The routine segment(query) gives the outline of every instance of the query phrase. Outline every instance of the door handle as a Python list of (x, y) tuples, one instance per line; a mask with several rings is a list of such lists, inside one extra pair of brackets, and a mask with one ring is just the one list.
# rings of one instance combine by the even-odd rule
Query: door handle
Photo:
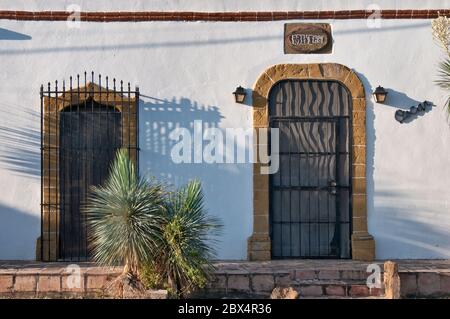
[(337, 193), (337, 184), (335, 180), (330, 180), (329, 183), (329, 191), (332, 195), (336, 195)]

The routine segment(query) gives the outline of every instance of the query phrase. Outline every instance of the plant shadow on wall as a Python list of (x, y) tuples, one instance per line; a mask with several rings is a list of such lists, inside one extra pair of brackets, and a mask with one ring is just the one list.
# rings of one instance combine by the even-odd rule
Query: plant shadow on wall
[[(450, 224), (447, 222), (438, 222), (436, 221), (448, 220), (446, 204), (447, 199), (444, 194), (440, 199), (431, 201), (427, 199), (429, 193), (435, 195), (440, 190), (424, 190), (414, 186), (408, 188), (398, 189), (381, 189), (376, 191), (377, 202), (376, 209), (377, 218), (374, 220), (373, 227), (377, 229), (376, 237), (377, 241), (377, 250), (385, 254), (379, 258), (395, 258), (399, 259), (410, 258), (450, 258), (450, 251), (448, 248), (450, 244), (450, 239), (448, 235), (450, 231)], [(386, 180), (384, 184), (389, 183)], [(391, 181), (390, 184), (395, 185)]]
[(193, 138), (194, 134), (194, 121), (201, 121), (202, 129), (218, 127), (222, 117), (217, 106), (204, 106), (185, 98), (176, 99), (172, 98), (171, 100), (152, 97), (141, 94), (148, 101), (140, 100), (140, 143), (141, 153), (140, 157), (141, 161), (141, 170), (144, 174), (149, 173), (163, 181), (171, 184), (180, 185), (193, 178), (206, 178), (213, 173), (209, 170), (217, 168), (215, 164), (194, 163), (193, 154), (194, 156), (193, 144), (191, 148), (191, 163), (175, 163), (172, 158), (171, 153), (173, 146), (180, 141), (170, 139), (169, 134), (177, 128), (187, 128)]
[[(32, 123), (40, 123), (40, 115), (30, 110), (24, 110), (22, 105), (18, 105), (9, 103), (2, 102), (0, 105), (0, 110), (3, 114), (0, 120), (0, 168), (13, 174), (28, 179), (27, 185), (32, 185), (37, 182), (40, 177), (40, 130)], [(4, 203), (0, 205), (0, 214), (1, 218), (0, 227), (0, 254), (5, 259), (35, 259), (35, 254), (34, 248), (40, 229), (40, 219), (39, 215), (18, 207), (19, 205), (10, 205)], [(11, 201), (17, 201), (23, 194), (18, 193)], [(7, 177), (4, 175), (4, 181), (11, 187), (8, 183)]]
[(25, 126), (19, 123), (23, 122), (24, 117), (30, 119), (27, 123), (40, 123), (40, 115), (35, 112), (29, 111), (20, 111), (16, 108), (14, 113), (8, 111), (10, 105), (6, 105), (1, 109), (5, 120), (4, 124), (0, 124), (0, 167), (13, 172), (18, 175), (27, 177), (40, 178), (40, 130), (31, 126)]
[[(450, 257), (448, 249), (439, 247), (435, 242), (443, 242), (443, 238), (448, 238), (448, 225), (434, 225), (430, 222), (429, 224), (423, 221), (432, 221), (435, 214), (441, 214), (446, 210), (434, 211), (429, 203), (424, 202), (413, 207), (409, 201), (412, 192), (420, 188), (412, 189), (403, 193), (393, 190), (375, 190), (374, 183), (374, 161), (376, 136), (374, 107), (380, 106), (372, 100), (372, 93), (374, 89), (367, 78), (362, 73), (357, 73), (364, 86), (366, 94), (366, 187), (368, 216), (370, 228), (369, 233), (379, 228), (384, 231), (373, 234), (377, 243), (377, 251), (401, 251), (405, 255), (382, 256), (382, 258), (410, 258), (426, 254), (431, 258), (446, 258)], [(404, 93), (388, 89), (389, 94), (385, 105), (406, 111), (412, 106), (422, 102), (411, 98)], [(414, 220), (410, 218), (412, 210), (417, 213), (418, 218)], [(376, 195), (378, 203), (381, 199), (382, 204), (375, 206), (374, 199)], [(410, 122), (415, 119), (414, 115), (404, 123)], [(392, 111), (392, 121), (395, 122), (394, 111)], [(432, 107), (428, 107), (425, 112), (430, 111)], [(448, 241), (442, 245), (448, 247)], [(378, 218), (373, 218), (374, 214)]]
[[(241, 259), (245, 257), (246, 251), (246, 241), (251, 232), (251, 220), (252, 176), (252, 163), (229, 163), (177, 163), (173, 161), (171, 154), (172, 148), (180, 141), (171, 139), (169, 135), (176, 128), (186, 128), (192, 137), (194, 134), (194, 121), (200, 121), (204, 133), (206, 128), (218, 128), (223, 118), (218, 107), (213, 105), (205, 105), (183, 97), (179, 98), (163, 99), (147, 95), (141, 91), (139, 119), (140, 145), (140, 171), (145, 176), (153, 176), (163, 183), (172, 186), (180, 186), (193, 179), (201, 181), (206, 200), (205, 205), (208, 210), (223, 218), (225, 232), (221, 236), (222, 247), (218, 254), (218, 259)], [(235, 148), (235, 154), (247, 147), (239, 144)], [(192, 145), (191, 152), (191, 159), (195, 158)], [(210, 142), (201, 141), (203, 148)]]

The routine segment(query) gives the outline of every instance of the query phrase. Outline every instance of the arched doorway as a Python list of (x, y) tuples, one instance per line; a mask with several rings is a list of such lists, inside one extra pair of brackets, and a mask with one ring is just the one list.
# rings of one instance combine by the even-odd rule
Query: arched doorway
[(309, 80), (282, 80), (273, 86), (269, 94), (269, 127), (279, 129), (279, 170), (269, 176), (269, 201), (271, 252), (272, 258), (350, 258), (351, 211), (351, 165), (350, 161), (351, 151), (349, 142), (351, 127), (351, 96), (347, 89), (337, 81)]
[[(351, 197), (349, 226), (351, 222), (350, 256), (354, 260), (373, 260), (375, 256), (375, 242), (373, 237), (369, 234), (367, 224), (366, 177), (366, 104), (364, 87), (357, 74), (345, 66), (335, 63), (319, 63), (317, 64), (280, 64), (272, 66), (263, 72), (255, 83), (252, 94), (253, 116), (253, 125), (256, 130), (264, 132), (270, 127), (269, 120), (270, 115), (269, 110), (270, 99), (269, 95), (273, 87), (282, 80), (299, 80), (316, 81), (331, 81), (337, 83), (348, 91), (351, 102), (351, 128), (349, 133), (350, 177)], [(272, 256), (272, 247), (270, 209), (270, 176), (264, 174), (261, 168), (265, 165), (257, 161), (253, 166), (253, 232), (248, 241), (248, 260), (270, 260)], [(259, 153), (259, 149), (268, 147), (265, 141), (261, 141), (254, 139), (256, 153)], [(326, 124), (330, 130), (332, 124)]]

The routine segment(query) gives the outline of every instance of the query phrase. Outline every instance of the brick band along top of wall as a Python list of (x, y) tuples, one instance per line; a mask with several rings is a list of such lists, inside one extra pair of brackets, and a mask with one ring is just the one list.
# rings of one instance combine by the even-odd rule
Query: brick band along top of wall
[(42, 21), (61, 21), (66, 20), (71, 16), (78, 14), (81, 21), (102, 22), (127, 22), (150, 21), (232, 21), (236, 22), (245, 21), (268, 21), (289, 20), (334, 19), (365, 19), (370, 18), (393, 19), (428, 19), (435, 18), (441, 15), (447, 16), (450, 15), (450, 9), (424, 9), (418, 10), (407, 9), (403, 10), (381, 10), (378, 12), (371, 10), (351, 10), (329, 11), (291, 11), (279, 12), (281, 11), (265, 12), (83, 12), (77, 13), (62, 11), (14, 11), (0, 10), (0, 19)]

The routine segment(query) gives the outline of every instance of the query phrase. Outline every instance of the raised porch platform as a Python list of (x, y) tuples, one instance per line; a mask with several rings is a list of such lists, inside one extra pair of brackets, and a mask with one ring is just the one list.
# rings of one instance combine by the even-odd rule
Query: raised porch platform
[[(216, 262), (217, 269), (215, 278), (206, 289), (198, 293), (197, 297), (232, 297), (238, 295), (253, 297), (268, 297), (275, 286), (293, 286), (299, 291), (301, 297), (308, 297), (353, 298), (373, 296), (383, 296), (383, 289), (369, 289), (366, 284), (366, 280), (369, 274), (366, 270), (369, 263), (349, 260), (276, 260), (264, 262), (232, 261), (221, 261)], [(121, 271), (120, 267), (107, 268), (101, 267), (93, 263), (72, 263), (79, 266), (80, 280), (76, 282), (76, 268), (67, 268), (71, 263), (49, 263), (26, 261), (0, 261), (0, 296), (21, 298), (46, 297), (62, 298), (67, 297), (103, 297), (103, 288), (107, 282), (115, 278)], [(399, 273), (401, 281), (401, 293), (403, 297), (431, 297), (450, 296), (450, 260), (395, 260), (399, 265)], [(382, 271), (384, 261), (375, 261), (380, 266)]]

